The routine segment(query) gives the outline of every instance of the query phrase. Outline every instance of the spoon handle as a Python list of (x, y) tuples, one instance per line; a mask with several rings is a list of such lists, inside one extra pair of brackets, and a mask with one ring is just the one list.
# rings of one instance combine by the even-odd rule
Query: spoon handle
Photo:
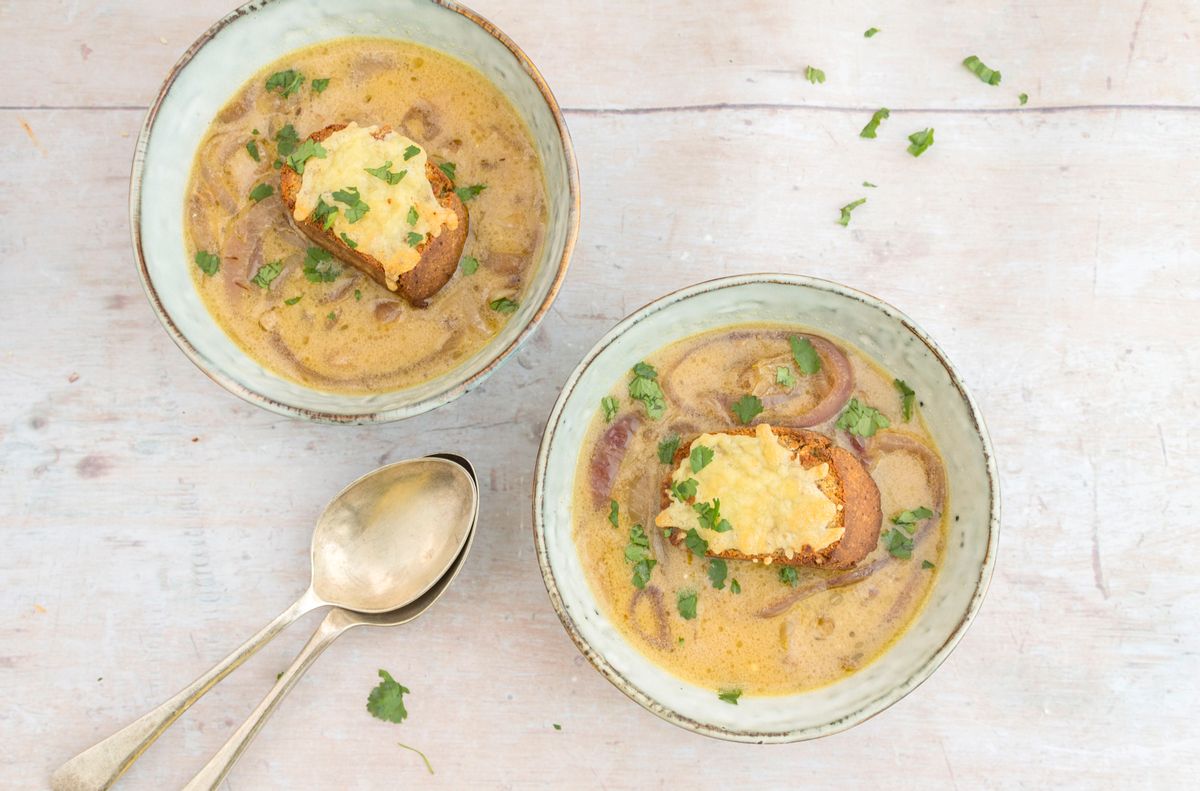
[(284, 697), (321, 653), (344, 631), (358, 624), (345, 610), (335, 607), (328, 614), (291, 664), (282, 674), (275, 685), (242, 724), (183, 789), (183, 791), (215, 791)]
[(178, 693), (132, 723), (84, 751), (61, 766), (51, 777), (52, 791), (102, 791), (109, 788), (176, 719), (204, 694), (245, 661), (272, 638), (302, 615), (323, 604), (310, 589), (297, 601), (222, 660)]

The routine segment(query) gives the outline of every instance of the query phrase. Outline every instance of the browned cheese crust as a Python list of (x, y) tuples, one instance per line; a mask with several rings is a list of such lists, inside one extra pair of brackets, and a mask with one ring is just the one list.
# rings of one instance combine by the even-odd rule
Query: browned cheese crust
[[(449, 281), (455, 272), (467, 238), (469, 218), (467, 208), (454, 191), (453, 183), (433, 162), (427, 159), (426, 172), (436, 198), (441, 205), (454, 211), (458, 218), (458, 226), (452, 230), (444, 226), (441, 233), (431, 239), (427, 237), (416, 249), (422, 254), (416, 267), (398, 278), (396, 292), (415, 307), (426, 307), (429, 299)], [(340, 259), (362, 271), (382, 286), (388, 288), (383, 266), (376, 258), (347, 246), (333, 231), (309, 220), (294, 221), (293, 213), (302, 178), (300, 174), (285, 163), (280, 172), (280, 195), (287, 209), (288, 219), (302, 234)], [(320, 143), (335, 132), (345, 128), (347, 124), (333, 124), (311, 134), (308, 139)], [(383, 126), (374, 135), (378, 140), (392, 131), (390, 127)]]
[[(835, 526), (844, 528), (843, 537), (818, 551), (806, 544), (789, 557), (781, 551), (771, 554), (748, 555), (736, 550), (707, 554), (712, 557), (795, 566), (815, 566), (834, 569), (852, 568), (872, 551), (878, 543), (882, 519), (879, 489), (866, 469), (854, 455), (835, 445), (825, 435), (802, 429), (772, 427), (773, 432), (806, 470), (820, 463), (829, 464), (830, 474), (817, 484), (820, 489), (839, 509), (834, 521)], [(672, 500), (670, 492), (673, 472), (690, 454), (694, 439), (677, 449), (662, 487), (661, 506), (665, 510)], [(736, 427), (713, 433), (750, 436), (755, 434), (755, 427)], [(677, 547), (683, 543), (686, 531), (672, 527), (668, 538)]]

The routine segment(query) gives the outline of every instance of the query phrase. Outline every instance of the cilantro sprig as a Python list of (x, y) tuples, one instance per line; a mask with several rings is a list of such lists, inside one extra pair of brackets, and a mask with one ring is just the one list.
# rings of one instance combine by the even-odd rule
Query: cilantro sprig
[(657, 380), (658, 374), (654, 367), (644, 362), (638, 362), (632, 369), (633, 376), (628, 385), (629, 396), (632, 400), (639, 401), (645, 406), (648, 416), (654, 420), (660, 419), (665, 412), (666, 408), (665, 394)]
[(860, 402), (857, 398), (851, 398), (845, 410), (836, 422), (836, 426), (853, 435), (861, 437), (871, 437), (880, 429), (884, 429), (890, 427), (890, 420), (876, 409)]
[(366, 706), (367, 710), (375, 717), (382, 720), (395, 723), (400, 723), (407, 718), (408, 713), (404, 704), (403, 696), (410, 693), (409, 689), (395, 681), (387, 671), (379, 668), (378, 673), (382, 680), (370, 693)]

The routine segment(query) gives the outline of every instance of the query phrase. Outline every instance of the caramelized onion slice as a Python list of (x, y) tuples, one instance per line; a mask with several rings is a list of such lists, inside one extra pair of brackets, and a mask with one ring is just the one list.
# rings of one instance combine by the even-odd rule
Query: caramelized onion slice
[[(807, 339), (811, 342), (822, 362), (822, 368), (833, 381), (830, 388), (816, 405), (806, 412), (789, 418), (789, 422), (792, 426), (804, 428), (821, 424), (837, 416), (843, 409), (853, 390), (855, 380), (851, 366), (845, 353), (833, 343), (820, 336), (800, 333), (786, 333), (788, 339), (793, 335)], [(762, 399), (764, 407), (778, 410), (784, 407), (792, 397), (789, 393), (780, 393), (767, 396)]]
[(628, 449), (629, 442), (641, 426), (641, 420), (631, 412), (623, 415), (607, 427), (593, 449), (589, 464), (589, 479), (591, 484), (594, 504), (600, 509), (608, 506), (614, 484), (621, 464)]
[(933, 497), (932, 509), (940, 515), (945, 507), (946, 491), (946, 476), (944, 466), (938, 454), (922, 441), (907, 433), (896, 431), (884, 431), (876, 434), (866, 447), (864, 453), (869, 469), (873, 471), (883, 454), (894, 452), (907, 452), (919, 458), (924, 466)]
[[(661, 650), (667, 650), (670, 646), (670, 637), (663, 593), (657, 586), (648, 585), (635, 593), (630, 602), (629, 608), (630, 624), (647, 643)], [(641, 626), (637, 617), (637, 610), (639, 605), (644, 600), (650, 608), (655, 622), (655, 634), (648, 634)]]

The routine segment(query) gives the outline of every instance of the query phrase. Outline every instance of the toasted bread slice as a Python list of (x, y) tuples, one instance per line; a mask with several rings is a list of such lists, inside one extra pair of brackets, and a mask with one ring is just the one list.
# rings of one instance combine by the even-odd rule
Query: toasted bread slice
[[(467, 238), (469, 218), (467, 208), (454, 191), (453, 182), (431, 161), (426, 161), (425, 173), (440, 205), (456, 213), (458, 220), (457, 227), (452, 229), (443, 224), (440, 234), (427, 239), (416, 247), (422, 258), (415, 268), (399, 276), (395, 291), (415, 307), (426, 307), (429, 299), (447, 283), (456, 271)], [(285, 163), (280, 172), (280, 193), (290, 221), (302, 234), (346, 263), (359, 269), (381, 285), (390, 290), (382, 263), (371, 255), (349, 247), (334, 232), (308, 219), (297, 221), (293, 217), (297, 195), (301, 187), (303, 176)], [(337, 131), (346, 128), (347, 124), (333, 124), (315, 132), (307, 138), (320, 143)], [(390, 127), (381, 127), (374, 135), (380, 139), (392, 131)]]
[[(838, 508), (828, 527), (842, 528), (841, 537), (817, 549), (807, 544), (791, 548), (790, 555), (782, 549), (769, 554), (746, 554), (736, 549), (706, 553), (713, 557), (796, 566), (816, 566), (841, 569), (854, 567), (878, 545), (882, 516), (879, 490), (869, 473), (853, 454), (835, 445), (826, 436), (807, 430), (772, 426), (771, 431), (787, 451), (806, 469), (828, 463), (828, 473), (817, 482), (817, 488)], [(663, 484), (661, 503), (664, 512), (672, 503), (671, 488), (674, 472), (685, 459), (689, 458), (695, 438), (678, 448)], [(670, 529), (669, 540), (677, 546), (684, 542), (687, 529), (659, 523), (659, 527)], [(757, 432), (755, 427), (738, 427), (715, 433), (730, 435), (753, 436)], [(728, 493), (725, 497), (727, 504), (731, 497)], [(694, 505), (695, 497), (687, 502)]]

